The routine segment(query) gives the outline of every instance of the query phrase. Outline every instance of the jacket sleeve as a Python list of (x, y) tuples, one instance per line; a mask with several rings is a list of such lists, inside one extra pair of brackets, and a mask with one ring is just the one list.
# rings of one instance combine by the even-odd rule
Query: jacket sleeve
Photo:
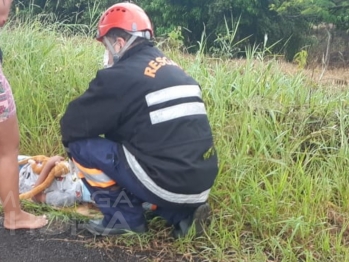
[(65, 147), (67, 147), (69, 143), (77, 140), (97, 137), (106, 133), (112, 128), (116, 126), (120, 115), (120, 111), (118, 107), (120, 108), (119, 98), (112, 81), (107, 81), (100, 75), (102, 75), (100, 70), (94, 79), (90, 82), (89, 87), (81, 96), (70, 102), (63, 116), (60, 121), (60, 126), (62, 138), (62, 142)]

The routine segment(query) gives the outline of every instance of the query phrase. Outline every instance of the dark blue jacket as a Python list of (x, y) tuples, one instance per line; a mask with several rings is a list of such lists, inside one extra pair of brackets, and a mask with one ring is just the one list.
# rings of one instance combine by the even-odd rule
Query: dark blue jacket
[(218, 162), (210, 126), (201, 94), (201, 89), (198, 83), (171, 60), (149, 42), (145, 42), (129, 49), (113, 67), (98, 71), (85, 93), (70, 103), (60, 123), (63, 143), (66, 147), (69, 142), (103, 135), (108, 139), (120, 144), (121, 153), (141, 183), (154, 193), (165, 199), (171, 199), (175, 202), (192, 203), (200, 203), (206, 201), (210, 190), (218, 173)]

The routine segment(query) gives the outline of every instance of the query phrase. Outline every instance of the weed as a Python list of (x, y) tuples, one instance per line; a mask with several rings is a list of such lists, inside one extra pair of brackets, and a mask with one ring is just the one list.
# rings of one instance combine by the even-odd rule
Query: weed
[[(175, 50), (166, 50), (167, 54), (200, 83), (212, 127), (219, 159), (220, 173), (209, 197), (213, 212), (212, 223), (203, 236), (196, 239), (189, 237), (176, 241), (169, 238), (169, 231), (159, 219), (150, 222), (150, 233), (140, 236), (134, 234), (117, 238), (105, 238), (103, 244), (123, 246), (136, 252), (151, 250), (160, 256), (165, 253), (181, 254), (188, 260), (198, 257), (207, 261), (349, 261), (348, 240), (348, 210), (349, 204), (347, 167), (348, 163), (348, 91), (337, 92), (309, 86), (306, 77), (300, 72), (292, 76), (281, 71), (279, 62), (274, 60), (264, 61), (248, 56), (246, 61), (207, 58), (200, 52), (195, 56), (184, 55)], [(16, 102), (20, 126), (21, 140), (20, 150), (22, 154), (35, 155), (39, 153), (48, 155), (63, 154), (59, 129), (59, 121), (68, 103), (84, 91), (97, 70), (102, 67), (103, 47), (91, 39), (79, 35), (68, 37), (65, 30), (61, 34), (55, 24), (47, 25), (38, 22), (5, 28), (1, 33), (1, 43), (4, 53), (4, 70), (12, 86)], [(51, 210), (57, 217), (70, 215)], [(32, 210), (39, 207), (26, 207)]]

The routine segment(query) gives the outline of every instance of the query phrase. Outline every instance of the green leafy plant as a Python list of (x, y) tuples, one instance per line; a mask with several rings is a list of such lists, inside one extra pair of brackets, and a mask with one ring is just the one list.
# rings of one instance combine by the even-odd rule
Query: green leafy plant
[(306, 50), (302, 50), (296, 54), (293, 60), (296, 64), (297, 62), (298, 68), (303, 69), (304, 69), (307, 64), (308, 52)]
[[(301, 72), (292, 75), (282, 71), (280, 61), (255, 59), (238, 60), (226, 59), (214, 59), (201, 52), (193, 56), (179, 52), (175, 47), (164, 52), (200, 83), (219, 159), (219, 173), (211, 191), (209, 201), (213, 211), (212, 222), (199, 239), (191, 236), (175, 241), (170, 236), (170, 231), (158, 217), (149, 222), (150, 232), (143, 235), (130, 234), (123, 236), (104, 238), (98, 244), (111, 248), (115, 246), (121, 247), (128, 252), (146, 252), (157, 259), (173, 255), (163, 261), (187, 260), (212, 261), (349, 261), (347, 226), (349, 219), (348, 173), (349, 95), (346, 90), (324, 88), (316, 84), (309, 85), (307, 77)], [(4, 52), (4, 71), (12, 87), (17, 107), (21, 137), (20, 153), (31, 155), (43, 154), (47, 155), (64, 154), (59, 128), (59, 121), (69, 102), (84, 92), (97, 70), (101, 68), (104, 47), (85, 34), (72, 34), (70, 26), (66, 27), (58, 22), (51, 24), (32, 20), (21, 24), (11, 21), (1, 32), (1, 46)], [(78, 217), (55, 210), (44, 209), (57, 218), (66, 220)], [(26, 209), (44, 213), (38, 206), (26, 203)], [(201, 41), (201, 50), (205, 48), (206, 41)]]
[(225, 28), (225, 33), (221, 33), (217, 35), (217, 37), (214, 41), (214, 46), (210, 48), (210, 50), (213, 54), (213, 56), (223, 57), (228, 58), (232, 58), (234, 57), (241, 52), (241, 48), (240, 44), (244, 42), (249, 38), (247, 37), (241, 40), (236, 41), (236, 35), (238, 30), (240, 19), (240, 17), (236, 23), (234, 23), (233, 17), (231, 20), (231, 25), (229, 25), (226, 18), (224, 16)]

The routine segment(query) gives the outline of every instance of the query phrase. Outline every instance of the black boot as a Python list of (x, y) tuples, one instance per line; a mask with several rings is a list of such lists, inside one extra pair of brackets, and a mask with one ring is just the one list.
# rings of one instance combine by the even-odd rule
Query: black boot
[(180, 221), (178, 225), (176, 225), (174, 231), (173, 229), (173, 234), (174, 238), (179, 239), (177, 238), (185, 237), (188, 233), (191, 227), (195, 225), (195, 230), (196, 236), (200, 236), (203, 233), (205, 224), (207, 224), (210, 222), (211, 210), (211, 209), (208, 203), (205, 203), (197, 208), (192, 215)]
[(120, 225), (119, 226), (117, 225), (113, 227), (105, 227), (102, 222), (104, 220), (100, 219), (102, 220), (91, 220), (86, 224), (85, 225), (85, 229), (86, 229), (91, 233), (94, 235), (108, 236), (109, 235), (119, 235), (124, 234), (130, 231), (131, 231), (138, 233), (143, 233), (147, 232), (148, 229), (146, 224), (142, 224), (136, 227), (128, 228), (124, 226)]

